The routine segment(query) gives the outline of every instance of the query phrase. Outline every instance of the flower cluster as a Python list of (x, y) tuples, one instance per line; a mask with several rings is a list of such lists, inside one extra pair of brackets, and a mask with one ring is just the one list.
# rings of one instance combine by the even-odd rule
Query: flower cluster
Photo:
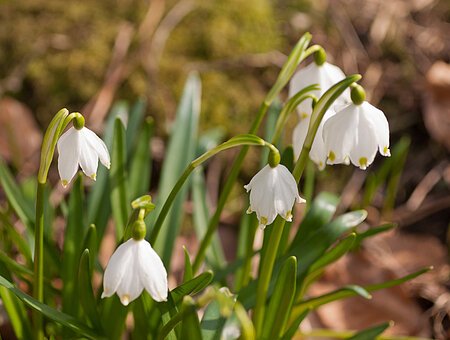
[[(293, 133), (293, 141), (294, 153), (298, 159), (312, 125), (316, 131), (314, 138), (308, 136), (310, 150), (309, 156), (322, 171), (326, 164), (351, 163), (362, 169), (366, 169), (374, 160), (377, 150), (384, 156), (389, 156), (389, 126), (384, 113), (365, 101), (365, 93), (361, 86), (353, 84), (350, 91), (342, 88), (333, 104), (324, 106), (319, 117), (315, 113), (311, 97), (322, 97), (335, 84), (345, 79), (345, 74), (337, 67), (325, 61), (326, 56), (324, 51), (319, 51), (314, 62), (296, 73), (291, 80), (289, 94), (290, 98), (309, 85), (318, 84), (320, 88), (314, 92), (297, 107), (300, 120)], [(168, 290), (166, 269), (158, 255), (144, 238), (146, 229), (141, 212), (139, 218), (133, 225), (132, 237), (118, 247), (110, 259), (104, 274), (104, 289), (102, 297), (109, 297), (116, 293), (123, 305), (127, 305), (138, 297), (145, 288), (155, 301), (166, 301)], [(269, 163), (258, 172), (245, 187), (249, 195), (250, 204), (247, 213), (255, 212), (261, 229), (273, 222), (278, 215), (287, 221), (292, 221), (292, 210), (295, 202), (300, 203), (306, 202), (299, 194), (297, 181), (288, 169), (280, 163), (280, 152), (271, 144), (264, 141), (261, 145), (270, 146)], [(84, 127), (84, 119), (80, 118), (58, 141), (58, 168), (64, 187), (70, 182), (80, 166), (86, 175), (95, 179), (99, 160), (109, 169), (110, 159), (106, 145), (95, 133)], [(330, 108), (324, 113), (326, 107)]]
[[(309, 154), (311, 160), (316, 163), (320, 170), (324, 169), (326, 164), (352, 163), (361, 169), (365, 169), (373, 162), (377, 148), (383, 156), (389, 156), (389, 125), (384, 113), (364, 100), (365, 95), (361, 87), (357, 85), (352, 88), (351, 102), (349, 99), (348, 92), (344, 92), (334, 103), (332, 107), (326, 112), (319, 126)], [(294, 76), (291, 82), (289, 95), (292, 96), (305, 86), (313, 84), (319, 84), (321, 90), (314, 94), (321, 96), (333, 85), (344, 78), (344, 74), (338, 67), (325, 62), (321, 65), (313, 63), (298, 71)], [(310, 125), (311, 107), (306, 105), (304, 101), (298, 108), (300, 120), (293, 133), (293, 146), (296, 157), (300, 154)]]

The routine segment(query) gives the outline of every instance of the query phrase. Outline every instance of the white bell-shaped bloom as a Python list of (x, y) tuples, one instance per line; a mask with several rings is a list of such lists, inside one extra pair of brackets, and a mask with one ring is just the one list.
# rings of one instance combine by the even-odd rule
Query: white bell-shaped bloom
[(367, 102), (363, 102), (362, 104), (358, 105), (352, 103), (346, 106), (325, 122), (323, 129), (323, 137), (328, 158), (327, 163), (332, 164), (343, 163), (348, 162), (348, 158), (356, 166), (365, 169), (372, 163), (375, 157), (377, 149), (384, 156), (390, 156), (389, 145), (389, 127), (388, 122), (383, 112)]
[(259, 223), (262, 228), (272, 223), (278, 214), (288, 221), (292, 221), (292, 208), (295, 201), (299, 203), (306, 202), (299, 195), (297, 184), (293, 176), (285, 166), (280, 164), (275, 167), (271, 167), (267, 165), (258, 172), (244, 188), (250, 193), (250, 206), (247, 213), (256, 212)]
[[(335, 114), (335, 112), (333, 109), (329, 109), (324, 115), (320, 124), (318, 128), (309, 154), (309, 158), (317, 165), (320, 170), (322, 170), (326, 167), (327, 154), (322, 136), (323, 127), (326, 120)], [(301, 152), (308, 130), (310, 122), (310, 116), (307, 117), (300, 120), (300, 121), (294, 129), (293, 134), (293, 144), (294, 154), (297, 160)]]
[(108, 168), (110, 167), (110, 158), (108, 150), (104, 142), (92, 131), (85, 127), (78, 129), (72, 127), (59, 138), (57, 145), (59, 155), (58, 158), (58, 169), (63, 186), (66, 186), (73, 178), (80, 167), (86, 175), (95, 180), (99, 161)]
[[(318, 98), (324, 94), (328, 89), (338, 82), (345, 78), (345, 74), (339, 67), (326, 62), (321, 65), (318, 65), (314, 62), (303, 68), (295, 73), (290, 82), (289, 91), (289, 99), (304, 88), (317, 83), (321, 89), (310, 92)], [(311, 99), (305, 99), (297, 108), (300, 118), (304, 118), (310, 115), (312, 111), (312, 104)], [(348, 103), (350, 100), (350, 95), (347, 89), (342, 95), (338, 97), (334, 103), (336, 105), (340, 105)]]
[(104, 273), (102, 298), (112, 296), (115, 292), (119, 296), (121, 303), (126, 306), (140, 295), (144, 288), (151, 295), (154, 300), (159, 302), (167, 300), (168, 289), (167, 274), (166, 270), (159, 256), (145, 239), (137, 240), (131, 238), (118, 247), (111, 257)]

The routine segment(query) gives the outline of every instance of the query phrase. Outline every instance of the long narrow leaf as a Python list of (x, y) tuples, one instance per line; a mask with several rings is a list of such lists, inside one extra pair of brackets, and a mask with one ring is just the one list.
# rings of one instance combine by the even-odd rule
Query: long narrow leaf
[[(173, 127), (171, 136), (162, 170), (162, 175), (158, 189), (157, 206), (155, 213), (151, 215), (154, 222), (159, 213), (164, 201), (168, 196), (179, 177), (183, 172), (185, 168), (194, 157), (195, 153), (198, 123), (200, 111), (200, 105), (201, 91), (200, 80), (196, 74), (191, 74), (187, 80), (181, 100), (177, 112), (177, 117)], [(181, 220), (183, 213), (183, 204), (186, 198), (188, 186), (186, 184), (176, 198), (162, 227), (154, 247), (161, 256), (166, 268), (170, 268), (170, 264), (173, 246), (181, 224)]]
[(116, 236), (117, 240), (121, 239), (127, 223), (129, 206), (129, 202), (127, 192), (126, 173), (126, 155), (125, 130), (121, 120), (116, 118), (114, 126), (114, 135), (110, 174), (111, 190), (111, 206), (116, 228)]
[(67, 314), (60, 312), (53, 308), (38, 301), (32, 297), (24, 293), (7, 280), (4, 277), (0, 276), (0, 285), (6, 288), (17, 296), (20, 300), (33, 309), (41, 313), (50, 319), (74, 331), (78, 334), (94, 340), (106, 339), (87, 326), (81, 323), (75, 318)]

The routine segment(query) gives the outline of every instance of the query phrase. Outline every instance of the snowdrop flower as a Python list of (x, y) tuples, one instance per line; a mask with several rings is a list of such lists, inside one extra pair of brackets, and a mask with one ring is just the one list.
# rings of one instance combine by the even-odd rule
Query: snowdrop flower
[[(324, 115), (320, 124), (317, 130), (311, 149), (309, 153), (309, 158), (318, 166), (319, 170), (323, 170), (325, 167), (327, 159), (327, 154), (322, 136), (323, 127), (326, 120), (334, 115), (335, 113), (334, 109), (329, 109)], [(301, 152), (307, 134), (310, 121), (310, 116), (300, 120), (300, 121), (294, 129), (293, 134), (293, 144), (294, 154), (297, 159)]]
[(109, 169), (110, 165), (110, 158), (108, 150), (105, 144), (95, 133), (84, 126), (84, 118), (81, 126), (76, 124), (68, 130), (59, 138), (57, 145), (59, 155), (58, 158), (58, 169), (63, 187), (67, 186), (78, 170), (79, 165), (87, 176), (95, 180), (99, 161)]
[[(345, 78), (344, 72), (337, 66), (325, 62), (325, 57), (322, 56), (320, 60), (316, 61), (301, 69), (292, 77), (289, 88), (289, 98), (293, 97), (298, 92), (307, 86), (314, 84), (318, 84), (320, 86), (320, 90), (310, 92), (318, 98), (324, 94), (328, 89), (338, 82)], [(303, 119), (309, 116), (312, 111), (312, 103), (310, 98), (302, 102), (297, 108), (300, 118)], [(335, 102), (334, 104), (340, 105), (348, 103), (350, 98), (348, 91), (345, 91)]]
[(374, 160), (377, 150), (384, 156), (390, 156), (389, 145), (389, 127), (388, 122), (383, 112), (365, 101), (365, 96), (364, 91), (361, 86), (357, 85), (352, 90), (352, 103), (346, 106), (325, 122), (323, 129), (323, 136), (326, 152), (328, 156), (327, 164), (333, 164), (342, 163), (350, 160), (352, 164), (362, 169), (366, 169)]
[(157, 253), (154, 251), (149, 242), (144, 239), (137, 240), (131, 237), (130, 239), (118, 247), (110, 259), (104, 274), (102, 298), (112, 296), (115, 292), (119, 296), (121, 303), (126, 306), (140, 295), (145, 288), (155, 301), (166, 301), (168, 292), (167, 273), (165, 268)]
[(247, 212), (249, 213), (256, 212), (260, 227), (263, 228), (273, 222), (277, 213), (287, 221), (292, 221), (292, 206), (296, 200), (299, 204), (306, 201), (299, 196), (297, 184), (293, 176), (285, 166), (279, 164), (273, 167), (268, 164), (262, 169), (251, 179), (250, 183), (243, 187), (250, 193), (250, 206)]

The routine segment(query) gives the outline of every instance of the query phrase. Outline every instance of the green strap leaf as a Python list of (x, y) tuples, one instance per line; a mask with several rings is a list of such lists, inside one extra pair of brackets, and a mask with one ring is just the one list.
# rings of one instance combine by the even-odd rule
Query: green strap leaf
[(26, 200), (19, 187), (16, 183), (11, 173), (1, 158), (0, 159), (0, 183), (5, 193), (7, 199), (9, 203), (19, 218), (26, 227), (27, 225), (27, 229), (32, 231), (34, 228), (35, 213), (33, 208), (29, 201)]
[(170, 294), (175, 304), (178, 304), (182, 300), (184, 296), (189, 295), (193, 295), (197, 293), (207, 287), (213, 278), (213, 271), (207, 271), (190, 280), (177, 287), (170, 292)]
[(380, 335), (388, 328), (394, 323), (388, 322), (372, 327), (366, 329), (358, 332), (352, 336), (345, 339), (350, 340), (370, 340), (375, 339)]
[(38, 301), (32, 297), (24, 293), (7, 280), (2, 276), (0, 276), (0, 285), (6, 288), (17, 296), (20, 300), (33, 309), (44, 315), (50, 319), (74, 331), (78, 334), (94, 340), (106, 339), (96, 332), (77, 320), (77, 319), (67, 314), (60, 312), (53, 308)]
[[(178, 179), (195, 155), (197, 139), (197, 132), (200, 112), (201, 94), (201, 85), (200, 80), (197, 74), (193, 73), (188, 76), (181, 100), (177, 110), (176, 120), (173, 127), (162, 170), (162, 175), (158, 190), (157, 205), (155, 213), (151, 214), (149, 226), (153, 225), (162, 208), (164, 202), (167, 198)], [(180, 227), (183, 214), (183, 204), (186, 199), (187, 195), (188, 186), (184, 186), (180, 191), (175, 199), (167, 217), (163, 224), (156, 241), (153, 245), (158, 254), (160, 254), (165, 266), (169, 271), (174, 243)]]
[(83, 175), (79, 173), (73, 185), (70, 196), (69, 203), (69, 210), (64, 236), (64, 241), (62, 261), (62, 279), (63, 283), (62, 298), (63, 303), (62, 308), (63, 312), (74, 316), (78, 316), (78, 308), (79, 306), (77, 294), (76, 295), (77, 287), (78, 265), (82, 250), (81, 248), (85, 231), (85, 223), (83, 218), (84, 214), (83, 199)]
[[(151, 172), (151, 157), (150, 140), (153, 133), (153, 120), (150, 118), (145, 120), (139, 133), (134, 153), (133, 152), (130, 166), (129, 185), (130, 198), (134, 199), (139, 196), (143, 195), (148, 192), (150, 184)], [(127, 132), (128, 133), (129, 126), (128, 125)]]
[(368, 285), (363, 287), (357, 286), (347, 286), (345, 287), (318, 297), (312, 298), (301, 302), (295, 305), (293, 309), (293, 313), (294, 317), (303, 313), (304, 310), (309, 309), (315, 309), (323, 305), (331, 302), (337, 300), (353, 296), (359, 295), (366, 298), (370, 298), (370, 292), (392, 287), (396, 286), (413, 279), (427, 272), (432, 269), (432, 267), (428, 267), (400, 278), (398, 279), (388, 281), (378, 284)]
[[(192, 185), (191, 187), (194, 205), (193, 203), (194, 212), (193, 210), (194, 226), (198, 239), (202, 239), (206, 233), (208, 223), (210, 216), (207, 204), (206, 195), (206, 190), (205, 181), (203, 173), (204, 167), (200, 166), (195, 169), (192, 175)], [(224, 256), (222, 246), (217, 234), (215, 234), (212, 239), (211, 244), (212, 246), (207, 249), (206, 254), (206, 261), (213, 269), (220, 268), (226, 262)]]
[(183, 317), (181, 330), (180, 339), (202, 339), (200, 325), (195, 304), (191, 297), (185, 296), (183, 301), (182, 308)]
[(296, 258), (292, 256), (285, 261), (277, 278), (275, 288), (268, 307), (264, 317), (264, 322), (262, 336), (263, 339), (278, 339), (283, 334), (289, 318), (292, 305), (294, 300), (296, 287), (296, 280), (297, 262)]
[(330, 193), (322, 192), (316, 197), (307, 213), (303, 219), (295, 236), (291, 244), (291, 249), (297, 246), (297, 244), (303, 240), (308, 238), (311, 234), (324, 225), (330, 221), (336, 210), (339, 201), (338, 197)]
[(124, 231), (127, 223), (129, 206), (128, 199), (126, 177), (126, 154), (125, 131), (124, 127), (120, 118), (116, 118), (114, 126), (114, 132), (113, 147), (110, 172), (111, 190), (111, 206), (116, 228), (116, 237), (119, 241), (123, 236)]
[(185, 257), (185, 262), (184, 271), (183, 282), (186, 282), (192, 279), (193, 278), (193, 274), (192, 267), (190, 260), (190, 256), (188, 250), (183, 246), (184, 253)]
[(78, 276), (78, 290), (79, 300), (83, 309), (84, 314), (96, 331), (103, 333), (100, 316), (98, 311), (96, 307), (96, 300), (93, 291), (92, 284), (90, 258), (90, 254), (88, 249), (85, 249), (81, 257), (79, 265)]

